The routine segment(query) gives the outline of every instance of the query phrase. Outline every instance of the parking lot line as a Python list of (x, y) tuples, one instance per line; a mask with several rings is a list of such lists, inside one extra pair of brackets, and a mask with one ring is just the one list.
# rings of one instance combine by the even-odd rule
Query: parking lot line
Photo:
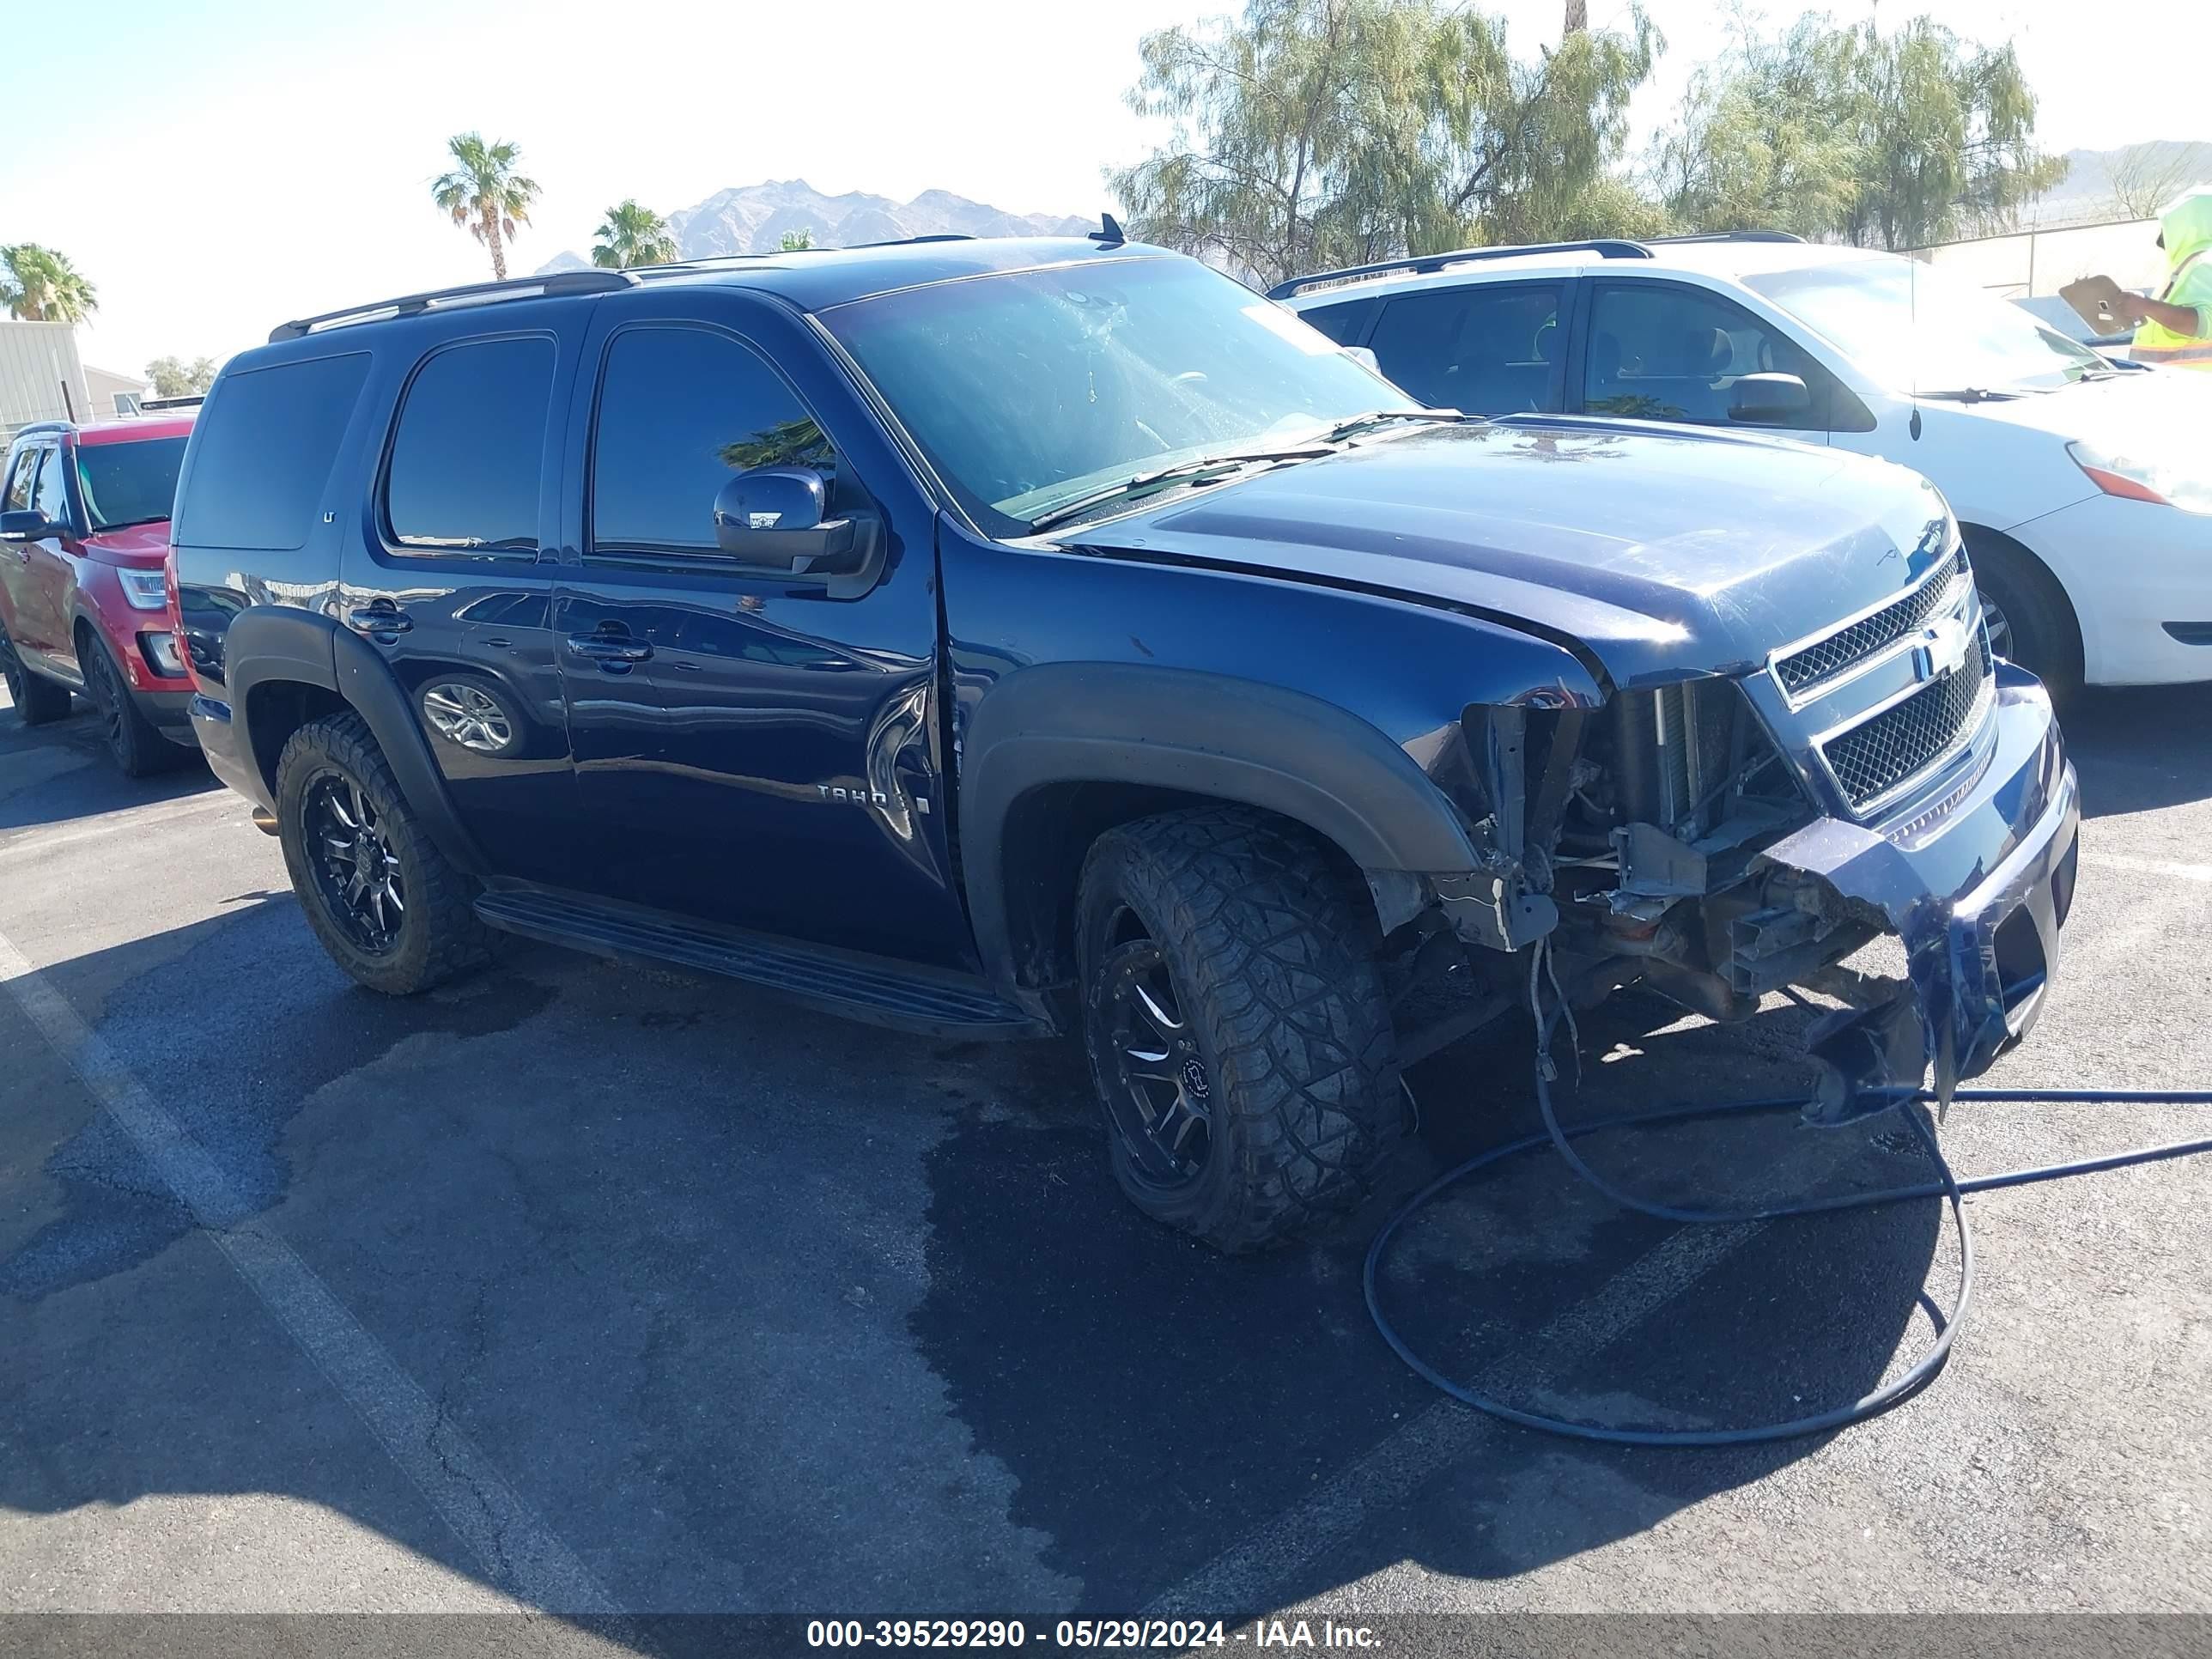
[[(1272, 1590), (1321, 1553), (1352, 1538), (1377, 1516), (1408, 1499), (1440, 1471), (1477, 1451), (1489, 1437), (1518, 1431), (1445, 1398), (1425, 1409), (1302, 1502), (1278, 1516), (1157, 1598), (1144, 1617), (1225, 1617), (1262, 1609)], [(1478, 1392), (1507, 1397), (1540, 1389), (1553, 1366), (1534, 1364), (1527, 1355), (1558, 1350), (1552, 1363), (1572, 1364), (1593, 1357), (1730, 1257), (1766, 1229), (1765, 1223), (1683, 1228), (1632, 1264), (1591, 1296), (1561, 1310), (1535, 1334), (1484, 1369), (1470, 1385)]]
[(610, 1616), (618, 1608), (594, 1577), (289, 1244), (252, 1214), (220, 1166), (3, 934), (0, 934), (0, 985), (113, 1120), (265, 1307), (355, 1410), (392, 1460), (482, 1565), (488, 1580), (520, 1601), (551, 1612)]

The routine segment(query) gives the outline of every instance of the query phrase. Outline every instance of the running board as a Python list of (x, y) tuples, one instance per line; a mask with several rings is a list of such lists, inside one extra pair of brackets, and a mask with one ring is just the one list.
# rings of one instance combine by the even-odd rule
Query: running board
[(500, 887), (483, 893), (474, 908), (490, 927), (532, 939), (611, 957), (638, 957), (660, 960), (773, 989), (842, 1015), (931, 1035), (1015, 1037), (1048, 1035), (1047, 1027), (996, 996), (982, 981), (853, 953), (806, 945), (710, 924), (682, 921), (653, 911), (542, 889)]

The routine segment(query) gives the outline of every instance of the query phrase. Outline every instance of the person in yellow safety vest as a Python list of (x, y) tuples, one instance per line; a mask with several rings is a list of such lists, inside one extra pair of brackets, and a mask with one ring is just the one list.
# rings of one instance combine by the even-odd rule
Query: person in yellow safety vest
[(2212, 371), (2212, 186), (2198, 186), (2183, 194), (2162, 211), (2160, 244), (2167, 256), (2168, 282), (2158, 300), (2125, 293), (2114, 309), (2120, 319), (2137, 325), (2131, 354), (2135, 362)]

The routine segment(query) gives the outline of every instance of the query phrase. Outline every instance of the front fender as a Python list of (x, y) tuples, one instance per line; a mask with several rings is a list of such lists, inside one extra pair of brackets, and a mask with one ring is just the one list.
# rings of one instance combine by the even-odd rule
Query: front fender
[(1398, 744), (1350, 714), (1303, 692), (1188, 669), (1108, 663), (1060, 663), (1024, 667), (996, 681), (977, 704), (963, 733), (960, 779), (961, 825), (970, 915), (984, 961), (1008, 971), (1016, 957), (1014, 914), (1021, 884), (1009, 856), (1007, 828), (1022, 798), (1057, 783), (1103, 783), (1157, 788), (1255, 806), (1299, 822), (1334, 843), (1366, 874), (1385, 930), (1410, 919), (1427, 900), (1420, 876), (1480, 874), (1491, 867), (1448, 799)]

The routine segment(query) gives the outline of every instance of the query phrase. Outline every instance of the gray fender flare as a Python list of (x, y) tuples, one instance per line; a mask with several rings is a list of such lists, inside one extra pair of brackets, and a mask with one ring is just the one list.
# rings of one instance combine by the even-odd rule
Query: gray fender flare
[(994, 979), (1008, 987), (1021, 982), (1017, 907), (1042, 896), (1017, 894), (1006, 829), (1020, 799), (1052, 784), (1092, 782), (1153, 787), (1257, 807), (1297, 821), (1338, 846), (1366, 875), (1385, 930), (1412, 918), (1425, 901), (1419, 875), (1480, 872), (1486, 866), (1449, 801), (1404, 751), (1372, 726), (1340, 708), (1298, 691), (1200, 672), (1122, 664), (1053, 664), (1019, 669), (989, 688), (968, 722), (961, 741), (958, 817), (963, 878), (980, 953)]

